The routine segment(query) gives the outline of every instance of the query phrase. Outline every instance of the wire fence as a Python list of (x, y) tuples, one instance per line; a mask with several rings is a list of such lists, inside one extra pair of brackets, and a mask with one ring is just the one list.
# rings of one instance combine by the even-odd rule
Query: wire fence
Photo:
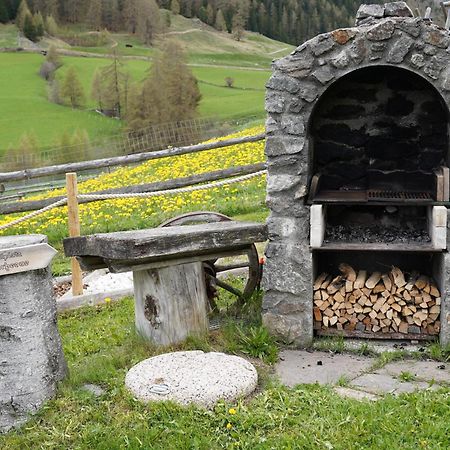
[(84, 161), (91, 159), (97, 159), (150, 151), (156, 151), (171, 146), (178, 146), (189, 145), (207, 139), (229, 133), (235, 128), (239, 120), (224, 121), (216, 118), (196, 118), (192, 119), (148, 126), (135, 131), (125, 131), (120, 134), (90, 141), (88, 137), (80, 134), (74, 143), (66, 146), (43, 148), (38, 151), (28, 148), (23, 148), (19, 146), (5, 153), (0, 159), (0, 172), (41, 167), (56, 164)]

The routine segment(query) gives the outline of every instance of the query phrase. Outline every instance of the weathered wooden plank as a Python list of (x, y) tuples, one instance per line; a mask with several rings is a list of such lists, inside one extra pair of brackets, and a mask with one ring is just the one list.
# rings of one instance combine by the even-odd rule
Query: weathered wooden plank
[(244, 248), (256, 242), (264, 242), (267, 238), (267, 229), (265, 224), (246, 222), (237, 222), (233, 221), (194, 225), (151, 229), (101, 234), (64, 239), (64, 248), (66, 256), (97, 258), (120, 261), (131, 261), (136, 264), (167, 259), (182, 258)]
[(202, 335), (208, 332), (208, 324), (207, 313), (208, 303), (205, 284), (205, 277), (201, 263), (197, 262), (170, 268), (137, 271), (133, 273), (135, 298), (135, 321), (137, 331), (146, 339), (158, 345), (172, 345), (183, 341), (190, 335)]
[[(201, 174), (164, 181), (104, 190), (91, 193), (89, 195), (102, 194), (125, 194), (140, 193), (162, 191), (210, 182), (237, 176), (245, 175), (257, 172), (266, 169), (265, 163), (255, 164), (235, 167), (227, 169), (209, 172)], [(58, 196), (50, 198), (36, 201), (28, 201), (0, 204), (0, 215), (38, 210), (66, 197), (64, 196)], [(80, 199), (78, 203), (89, 203), (95, 201), (90, 199)]]
[(212, 142), (211, 143), (180, 147), (170, 148), (164, 150), (134, 154), (116, 157), (113, 157), (81, 162), (64, 164), (32, 169), (28, 169), (12, 172), (0, 173), (0, 182), (14, 181), (28, 179), (37, 178), (50, 175), (61, 174), (69, 172), (77, 172), (85, 170), (96, 169), (105, 167), (120, 166), (137, 163), (145, 161), (186, 154), (193, 153), (240, 144), (259, 141), (265, 139), (265, 134), (263, 133), (258, 135)]

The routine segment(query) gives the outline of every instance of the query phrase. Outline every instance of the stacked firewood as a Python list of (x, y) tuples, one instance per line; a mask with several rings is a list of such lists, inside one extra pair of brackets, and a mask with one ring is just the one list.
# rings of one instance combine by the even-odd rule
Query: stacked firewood
[(355, 271), (350, 265), (342, 263), (339, 267), (342, 275), (333, 277), (326, 273), (319, 275), (314, 284), (314, 316), (316, 329), (327, 329), (334, 328), (338, 330), (381, 333), (424, 334), (434, 335), (439, 333), (440, 326), (439, 315), (440, 317), (441, 294), (434, 281), (428, 277), (414, 272), (408, 277), (397, 267), (393, 267), (389, 273), (376, 272), (369, 274), (364, 270)]

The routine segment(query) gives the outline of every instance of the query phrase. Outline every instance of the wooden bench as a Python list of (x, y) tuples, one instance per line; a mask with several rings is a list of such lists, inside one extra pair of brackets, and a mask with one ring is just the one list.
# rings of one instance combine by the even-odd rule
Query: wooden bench
[(203, 266), (202, 262), (230, 256), (240, 255), (251, 250), (255, 242), (264, 242), (267, 238), (266, 225), (257, 223), (231, 221), (196, 225), (187, 225), (123, 232), (108, 233), (64, 239), (64, 248), (66, 256), (73, 256), (78, 259), (82, 268), (86, 270), (92, 270), (107, 267), (113, 273), (133, 271), (135, 300), (135, 317), (137, 330), (141, 335), (159, 345), (170, 345), (181, 341), (191, 334), (205, 333), (208, 328), (207, 310), (208, 304)]

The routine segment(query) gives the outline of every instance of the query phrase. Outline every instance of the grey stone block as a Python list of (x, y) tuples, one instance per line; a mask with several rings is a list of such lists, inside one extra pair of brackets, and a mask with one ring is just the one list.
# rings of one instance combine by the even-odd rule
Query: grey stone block
[(359, 8), (357, 12), (356, 17), (358, 19), (362, 19), (370, 17), (378, 18), (382, 18), (384, 15), (385, 9), (383, 5), (373, 4), (362, 4)]
[(419, 36), (421, 31), (420, 24), (422, 20), (421, 18), (412, 18), (410, 19), (406, 18), (398, 22), (397, 20), (395, 23), (395, 27), (400, 30), (416, 38)]
[(312, 313), (308, 315), (303, 314), (299, 315), (289, 315), (289, 316), (277, 314), (270, 312), (263, 312), (263, 323), (274, 336), (285, 343), (299, 347), (308, 347), (311, 345), (313, 338)]
[(272, 89), (278, 91), (285, 91), (294, 94), (298, 92), (302, 84), (296, 79), (286, 75), (276, 72), (272, 76), (269, 80), (266, 85), (267, 88)]
[(267, 91), (265, 101), (265, 108), (267, 112), (272, 113), (281, 113), (284, 111), (285, 107), (285, 100), (283, 96), (280, 92), (272, 91)]
[(391, 20), (385, 20), (372, 26), (367, 32), (367, 39), (374, 41), (379, 41), (386, 40), (391, 38), (394, 32), (395, 28), (394, 22)]
[(311, 74), (322, 84), (325, 85), (335, 78), (335, 74), (333, 72), (328, 66), (325, 66), (318, 69)]
[(416, 67), (419, 68), (423, 67), (425, 64), (425, 57), (421, 54), (416, 53), (411, 56), (411, 64)]
[(283, 130), (287, 133), (293, 135), (300, 136), (304, 134), (305, 130), (305, 126), (301, 116), (292, 114), (283, 114), (281, 121), (281, 126)]
[(387, 61), (391, 63), (402, 63), (412, 46), (414, 42), (412, 38), (405, 36), (397, 40), (394, 45), (389, 52), (387, 57)]
[(335, 42), (330, 33), (326, 33), (328, 34), (323, 34), (318, 36), (314, 38), (310, 41), (310, 48), (312, 52), (315, 56), (319, 56), (331, 50), (335, 46)]
[(305, 137), (293, 137), (289, 136), (281, 137), (275, 136), (273, 137), (269, 137), (266, 139), (265, 152), (268, 157), (278, 156), (283, 155), (294, 155), (303, 151), (305, 144)]
[(398, 1), (399, 2), (384, 3), (384, 15), (387, 17), (415, 17), (412, 11), (409, 7), (406, 2)]
[(267, 192), (269, 195), (273, 193), (277, 193), (283, 191), (289, 190), (296, 186), (299, 182), (298, 176), (286, 175), (271, 175), (267, 181)]
[(270, 240), (288, 240), (296, 242), (300, 242), (302, 240), (308, 239), (309, 231), (309, 224), (308, 217), (306, 216), (300, 218), (290, 217), (282, 217), (271, 215), (267, 221), (268, 231)]
[(349, 64), (350, 63), (350, 59), (346, 51), (343, 50), (336, 56), (331, 60), (331, 63), (335, 68), (342, 69), (346, 68)]
[(316, 86), (312, 84), (306, 85), (308, 84), (302, 84), (302, 86), (300, 89), (299, 94), (301, 98), (310, 103), (315, 101), (317, 98), (319, 94), (318, 90)]

